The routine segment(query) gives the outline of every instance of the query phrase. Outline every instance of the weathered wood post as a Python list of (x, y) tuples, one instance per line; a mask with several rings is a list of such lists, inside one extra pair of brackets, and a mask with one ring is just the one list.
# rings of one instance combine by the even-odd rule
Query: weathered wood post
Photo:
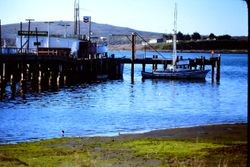
[(5, 89), (3, 81), (4, 81), (3, 76), (3, 62), (1, 62), (1, 54), (0, 56), (0, 100), (3, 99), (3, 94), (4, 96)]
[(155, 69), (155, 65), (153, 61), (155, 57), (155, 55), (153, 55), (152, 60), (152, 71), (156, 70)]
[(221, 57), (219, 54), (216, 62), (216, 82), (220, 82), (220, 67), (221, 61)]
[(210, 60), (211, 66), (211, 68), (212, 72), (211, 70), (212, 75), (211, 73), (212, 78), (212, 82), (214, 82), (214, 69), (215, 65), (214, 58), (214, 52), (212, 49), (211, 54), (211, 56), (209, 60)]
[(146, 65), (144, 61), (142, 64), (142, 71), (145, 72)]
[(131, 80), (132, 84), (134, 81), (134, 67), (135, 53), (135, 46), (136, 34), (134, 33), (132, 33), (132, 52), (131, 67)]
[(210, 59), (212, 66), (212, 70), (211, 68), (212, 72), (211, 70), (212, 74), (211, 73), (212, 76), (212, 82), (214, 82), (214, 73), (215, 63), (213, 59)]
[(202, 57), (202, 70), (205, 70), (205, 57), (206, 56)]
[(63, 68), (65, 68), (63, 63), (60, 63), (58, 69), (59, 67), (59, 86), (65, 85), (64, 84), (64, 73), (65, 69)]
[[(158, 64), (156, 63), (154, 63), (154, 68), (152, 69), (157, 70), (158, 66)], [(154, 59), (157, 60), (158, 59), (158, 55), (154, 55)]]
[(22, 55), (21, 69), (22, 73), (21, 82), (20, 80), (21, 83), (22, 91), (25, 93), (27, 89), (26, 86), (27, 86), (26, 81), (27, 83), (27, 76), (28, 78), (27, 73), (27, 66), (26, 62), (27, 64), (26, 59), (26, 53)]

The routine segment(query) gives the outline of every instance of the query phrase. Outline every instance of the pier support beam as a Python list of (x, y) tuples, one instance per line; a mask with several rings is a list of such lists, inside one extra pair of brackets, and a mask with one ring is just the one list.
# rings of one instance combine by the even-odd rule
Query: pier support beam
[(212, 74), (211, 73), (212, 78), (212, 82), (214, 82), (214, 77), (217, 83), (221, 82), (220, 81), (220, 71), (221, 57), (219, 54), (218, 57), (211, 57), (210, 59)]
[(131, 82), (134, 83), (134, 67), (135, 53), (135, 48), (136, 34), (133, 33), (132, 36), (132, 52), (131, 67)]
[(213, 74), (211, 74), (212, 78), (212, 82), (214, 82), (214, 74), (215, 76), (214, 71), (215, 65), (213, 61), (212, 64), (211, 71), (212, 69), (211, 73)]
[(219, 55), (215, 65), (216, 67), (216, 82), (220, 82), (220, 68), (221, 60), (221, 56)]
[(144, 62), (142, 65), (142, 71), (145, 72), (146, 64)]

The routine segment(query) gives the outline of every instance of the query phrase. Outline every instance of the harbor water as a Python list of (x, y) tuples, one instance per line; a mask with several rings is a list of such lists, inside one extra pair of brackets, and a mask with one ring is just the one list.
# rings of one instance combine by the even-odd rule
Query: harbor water
[[(163, 129), (179, 127), (186, 127), (211, 124), (234, 123), (247, 123), (248, 60), (247, 54), (221, 54), (221, 78), (219, 83), (212, 82), (211, 75), (211, 70), (208, 74), (205, 81), (158, 80), (142, 80), (141, 73), (142, 65), (135, 65), (135, 74), (134, 82), (131, 82), (130, 73), (130, 65), (124, 65), (123, 79), (117, 80), (110, 80), (102, 82), (87, 83), (62, 87), (55, 91), (48, 90), (48, 91), (37, 92), (27, 91), (25, 98), (19, 97), (12, 99), (7, 97), (0, 102), (0, 144), (13, 143), (19, 142), (61, 137), (61, 131), (64, 130), (64, 136), (68, 137), (87, 136), (110, 136), (128, 133), (140, 133), (158, 129)], [(203, 56), (210, 57), (210, 54), (204, 53), (179, 53), (184, 58), (193, 58)], [(116, 51), (109, 54), (113, 53), (118, 57), (129, 56), (131, 52), (123, 51)], [(137, 52), (138, 56), (152, 57), (153, 53)], [(162, 53), (165, 57), (170, 58), (172, 53)], [(10, 93), (10, 86), (6, 88), (6, 94)], [(146, 70), (152, 70), (152, 66), (147, 65)]]

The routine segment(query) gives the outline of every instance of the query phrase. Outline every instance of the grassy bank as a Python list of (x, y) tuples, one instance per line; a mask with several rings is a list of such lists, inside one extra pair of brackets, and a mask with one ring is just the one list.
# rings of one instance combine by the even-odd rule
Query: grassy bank
[(0, 145), (0, 166), (224, 166), (246, 166), (247, 162), (247, 124), (235, 124), (233, 125), (220, 125), (204, 126), (189, 128), (183, 128), (166, 130), (154, 131), (142, 134), (121, 135), (114, 137), (96, 137), (68, 138), (52, 139), (29, 143), (21, 143), (13, 145)]

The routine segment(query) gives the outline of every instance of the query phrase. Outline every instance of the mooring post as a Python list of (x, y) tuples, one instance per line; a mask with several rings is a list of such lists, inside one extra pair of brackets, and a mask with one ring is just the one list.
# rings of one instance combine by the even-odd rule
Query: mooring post
[(152, 71), (156, 70), (155, 69), (155, 65), (153, 61), (155, 57), (155, 55), (153, 55), (152, 62)]
[(220, 69), (221, 57), (219, 53), (216, 63), (216, 81), (219, 82), (220, 82)]
[(145, 72), (146, 65), (143, 61), (142, 66), (142, 71)]
[(168, 69), (167, 68), (167, 63), (164, 63), (164, 70)]
[[(2, 99), (2, 96), (3, 96), (3, 88), (2, 85), (3, 85), (3, 67), (2, 67), (3, 66), (3, 63), (1, 62), (1, 57), (0, 57), (0, 100)], [(0, 55), (1, 56), (1, 55)]]
[(15, 99), (16, 93), (16, 82), (15, 77), (16, 77), (13, 73), (12, 76), (10, 83), (11, 85), (11, 99)]
[[(158, 66), (158, 65), (159, 64), (155, 63), (154, 69), (157, 70)], [(155, 59), (158, 59), (158, 55), (155, 55)]]
[(136, 34), (134, 33), (132, 33), (132, 52), (131, 67), (131, 81), (133, 84), (134, 80), (134, 67), (135, 53), (135, 44)]
[(205, 70), (205, 57), (206, 56), (202, 57), (202, 70)]
[(212, 82), (214, 82), (214, 72), (215, 64), (214, 66), (215, 62), (214, 61), (210, 59), (212, 66), (211, 71), (212, 69), (211, 73), (212, 72), (211, 76), (212, 74)]

